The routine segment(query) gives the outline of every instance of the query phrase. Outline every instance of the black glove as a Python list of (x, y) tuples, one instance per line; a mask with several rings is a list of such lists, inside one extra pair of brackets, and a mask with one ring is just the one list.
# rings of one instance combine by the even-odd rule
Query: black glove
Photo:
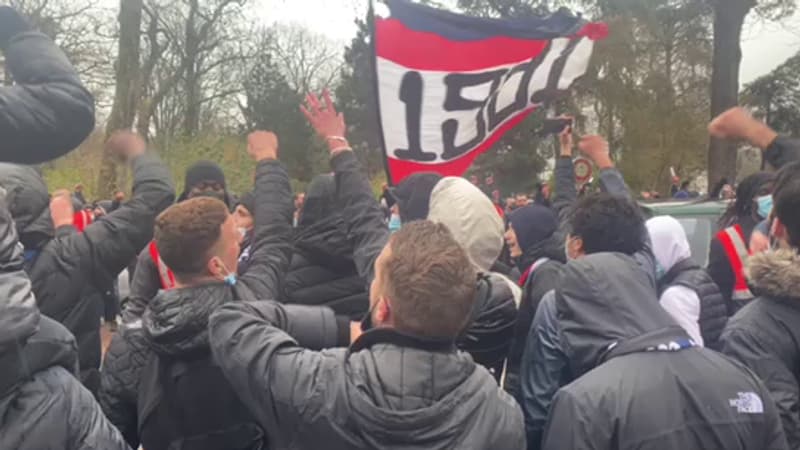
[(27, 21), (16, 11), (11, 6), (0, 6), (0, 47), (5, 48), (9, 41), (15, 36), (20, 33), (30, 30), (31, 28)]

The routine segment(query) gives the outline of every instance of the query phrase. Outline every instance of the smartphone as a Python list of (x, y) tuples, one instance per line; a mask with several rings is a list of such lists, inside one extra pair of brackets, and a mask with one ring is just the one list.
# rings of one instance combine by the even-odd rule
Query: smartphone
[(567, 118), (549, 118), (544, 120), (541, 128), (538, 133), (541, 136), (545, 136), (553, 134), (559, 134), (569, 127), (573, 126), (573, 119)]

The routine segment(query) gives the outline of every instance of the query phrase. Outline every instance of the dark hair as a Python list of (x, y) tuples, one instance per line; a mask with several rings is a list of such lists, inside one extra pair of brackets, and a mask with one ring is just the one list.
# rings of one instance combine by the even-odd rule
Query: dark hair
[(727, 177), (722, 177), (711, 189), (708, 197), (711, 199), (718, 199), (724, 186), (729, 183)]
[(689, 188), (690, 182), (688, 181), (683, 181), (685, 182), (681, 183), (681, 187), (680, 185), (681, 190), (685, 190)]
[(747, 177), (740, 182), (736, 190), (736, 198), (735, 202), (731, 204), (719, 220), (718, 224), (720, 228), (726, 228), (734, 224), (739, 222), (744, 218), (753, 218), (755, 211), (753, 205), (753, 200), (758, 196), (767, 193), (771, 190), (771, 184), (775, 179), (774, 173), (758, 172)]
[(800, 162), (794, 162), (785, 166), (778, 172), (775, 183), (773, 195), (774, 199), (774, 213), (781, 223), (786, 229), (788, 236), (790, 245), (795, 248), (800, 248)]
[(466, 252), (458, 243), (445, 225), (424, 220), (407, 223), (390, 239), (390, 255), (384, 262), (382, 280), (394, 315), (394, 326), (400, 331), (422, 337), (455, 339), (463, 330), (471, 314), (476, 295), (477, 275)]
[(586, 254), (591, 254), (601, 252), (617, 252), (632, 255), (644, 249), (647, 237), (643, 214), (639, 206), (629, 199), (605, 193), (588, 194), (579, 200), (568, 222), (571, 236), (580, 237), (583, 242), (583, 249)]
[(162, 259), (178, 278), (188, 278), (203, 273), (213, 248), (220, 238), (222, 225), (229, 215), (227, 206), (222, 201), (208, 197), (197, 197), (175, 204), (159, 215), (155, 222), (155, 241)]

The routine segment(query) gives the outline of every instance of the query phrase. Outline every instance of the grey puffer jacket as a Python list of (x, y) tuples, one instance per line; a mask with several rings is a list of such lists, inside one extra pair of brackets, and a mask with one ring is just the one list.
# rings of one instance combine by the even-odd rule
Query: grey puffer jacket
[(121, 435), (106, 419), (91, 393), (77, 379), (77, 348), (74, 338), (64, 327), (39, 313), (29, 280), (23, 269), (23, 251), (17, 240), (10, 216), (3, 206), (0, 210), (0, 368), (0, 448), (20, 450), (47, 450), (51, 449), (78, 450), (128, 450)]
[(102, 308), (99, 297), (86, 294), (88, 286), (104, 286), (123, 270), (152, 237), (154, 218), (173, 202), (174, 189), (168, 169), (155, 155), (142, 155), (133, 162), (133, 197), (119, 209), (90, 225), (81, 234), (71, 224), (55, 230), (50, 216), (48, 190), (41, 176), (33, 167), (0, 163), (0, 185), (8, 191), (8, 207), (16, 223), (16, 228), (26, 252), (25, 266), (33, 286), (38, 305), (42, 313), (66, 326), (75, 336), (78, 343), (82, 381), (95, 391), (99, 380), (97, 372), (101, 362), (100, 323), (99, 319)]
[(692, 449), (763, 450), (788, 448), (775, 405), (761, 381), (745, 367), (712, 350), (695, 346), (686, 333), (659, 304), (647, 276), (632, 257), (613, 253), (598, 253), (568, 263), (564, 268), (556, 297), (561, 333), (561, 341), (573, 373), (581, 375), (577, 380), (559, 390), (553, 401), (543, 442), (543, 449), (640, 449), (679, 450)]
[[(319, 449), (502, 449), (517, 450), (526, 448), (521, 410), (514, 400), (498, 386), (490, 373), (467, 354), (456, 349), (453, 342), (425, 341), (381, 327), (364, 333), (351, 347), (314, 352), (293, 337), (301, 329), (321, 334), (325, 328), (323, 318), (300, 317), (287, 307), (274, 302), (234, 303), (223, 306), (210, 320), (210, 337), (213, 354), (235, 390), (267, 434), (274, 448)], [(304, 341), (313, 342), (323, 339), (306, 336)]]

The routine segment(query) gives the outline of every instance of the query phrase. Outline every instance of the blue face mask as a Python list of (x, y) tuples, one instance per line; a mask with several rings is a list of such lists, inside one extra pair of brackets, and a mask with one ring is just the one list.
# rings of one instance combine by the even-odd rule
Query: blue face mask
[(766, 196), (761, 196), (756, 199), (758, 206), (758, 215), (763, 219), (768, 218), (772, 210), (773, 206), (773, 199), (772, 195), (764, 195)]
[(660, 280), (663, 278), (666, 273), (665, 269), (656, 261), (655, 264), (655, 271), (656, 281)]
[(225, 284), (229, 286), (235, 286), (237, 282), (237, 278), (236, 274), (230, 273), (232, 274), (227, 275), (224, 279)]
[(389, 222), (388, 227), (391, 233), (394, 233), (400, 230), (402, 226), (401, 218), (397, 215), (393, 214)]

